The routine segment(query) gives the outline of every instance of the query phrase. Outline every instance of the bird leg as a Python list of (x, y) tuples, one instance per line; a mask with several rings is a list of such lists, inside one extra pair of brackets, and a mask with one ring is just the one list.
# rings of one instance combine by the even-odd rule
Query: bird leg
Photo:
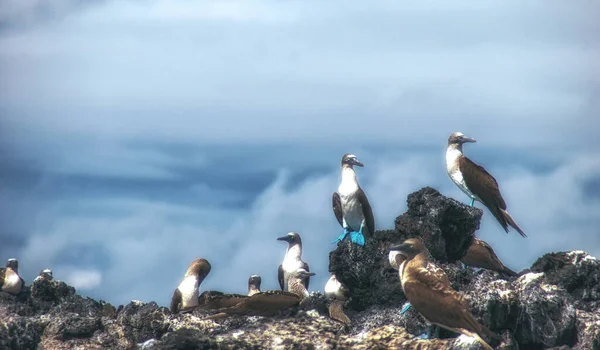
[[(344, 226), (344, 230), (342, 234), (337, 238), (331, 242), (331, 244), (335, 243), (339, 241), (343, 241), (348, 234), (350, 234), (350, 231), (348, 227), (346, 226)], [(344, 223), (345, 225), (345, 220)]]
[(439, 327), (438, 327), (435, 325), (429, 325), (426, 332), (417, 337), (423, 339), (428, 339), (439, 338)]
[(411, 303), (410, 302), (406, 302), (403, 307), (400, 313), (401, 315), (405, 313), (410, 309), (411, 305)]
[(364, 236), (362, 232), (364, 227), (364, 221), (363, 221), (358, 232), (356, 231), (351, 232), (350, 235), (351, 241), (356, 244), (362, 246), (364, 246), (365, 242)]
[(470, 206), (473, 206), (474, 204), (475, 199), (472, 197), (471, 199)]

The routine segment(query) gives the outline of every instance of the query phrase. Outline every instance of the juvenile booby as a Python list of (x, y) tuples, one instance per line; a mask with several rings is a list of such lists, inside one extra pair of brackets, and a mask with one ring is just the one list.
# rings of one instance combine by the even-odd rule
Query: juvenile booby
[[(277, 240), (287, 241), (288, 245), (282, 264), (279, 265), (278, 270), (278, 280), (282, 291), (287, 291), (289, 274), (300, 268), (310, 271), (307, 263), (302, 260), (302, 241), (300, 235), (295, 232), (289, 232), (287, 235), (277, 238)], [(309, 285), (309, 278), (306, 278), (304, 282), (304, 287), (308, 289)]]
[(288, 291), (297, 295), (304, 299), (308, 297), (309, 293), (306, 287), (308, 279), (316, 274), (314, 272), (310, 272), (303, 268), (298, 268), (290, 273), (288, 277)]
[(348, 153), (343, 156), (341, 163), (341, 182), (338, 187), (338, 191), (332, 194), (332, 205), (334, 213), (340, 225), (343, 227), (344, 231), (334, 242), (341, 241), (349, 234), (352, 242), (362, 246), (365, 244), (365, 236), (371, 236), (375, 230), (375, 222), (371, 207), (366, 195), (358, 183), (353, 166), (363, 167), (364, 165), (359, 161), (355, 155)]
[(208, 310), (224, 308), (233, 306), (249, 298), (247, 295), (235, 294), (227, 294), (222, 292), (216, 291), (204, 291), (198, 298), (198, 306), (195, 308), (202, 310)]
[(0, 290), (1, 290), (9, 294), (16, 295), (20, 293), (25, 283), (18, 273), (18, 260), (14, 258), (7, 259), (6, 268), (0, 269)]
[[(391, 266), (394, 270), (399, 271), (400, 266), (403, 261), (406, 260), (405, 256), (403, 255), (399, 252), (395, 250), (390, 250), (388, 254), (388, 260)], [(404, 306), (401, 311), (401, 315), (405, 313), (409, 310), (411, 306), (410, 302), (407, 302)]]
[(294, 293), (278, 290), (266, 291), (258, 293), (246, 298), (233, 306), (221, 309), (216, 313), (203, 319), (217, 319), (232, 315), (257, 316), (274, 316), (280, 313), (295, 307), (299, 305), (302, 299), (300, 296)]
[(350, 291), (345, 285), (338, 281), (334, 273), (332, 273), (324, 288), (325, 296), (330, 300), (329, 309), (328, 309), (330, 318), (331, 318), (345, 325), (350, 325), (351, 321), (348, 317), (344, 312), (343, 307), (345, 302), (349, 299), (350, 295)]
[(262, 292), (260, 291), (261, 281), (261, 277), (258, 275), (251, 275), (248, 281), (248, 296), (252, 296), (253, 295)]
[[(389, 249), (399, 252), (407, 258), (400, 266), (399, 273), (402, 287), (407, 298), (415, 309), (423, 316), (430, 325), (434, 325), (475, 338), (487, 349), (493, 349), (482, 337), (498, 338), (491, 331), (477, 321), (472, 315), (467, 301), (456, 291), (451, 287), (451, 283), (444, 271), (428, 260), (429, 253), (427, 249), (419, 238), (411, 238)], [(427, 338), (432, 338), (429, 331)]]
[(53, 280), (53, 275), (51, 270), (49, 269), (43, 269), (42, 271), (41, 269), (39, 276), (37, 276), (34, 280), (34, 282), (38, 280), (46, 280), (50, 281)]
[(172, 297), (170, 308), (173, 313), (186, 312), (198, 306), (199, 296), (198, 287), (209, 273), (210, 273), (211, 267), (210, 263), (205, 259), (195, 259), (189, 266), (184, 276), (183, 280), (175, 290)]
[(484, 241), (477, 238), (474, 238), (473, 242), (466, 253), (460, 261), (466, 265), (483, 268), (503, 273), (509, 276), (517, 276), (517, 273), (503, 265), (503, 264), (497, 256), (491, 246)]
[(452, 181), (471, 199), (471, 207), (476, 199), (487, 207), (507, 233), (509, 224), (524, 237), (528, 236), (521, 230), (507, 211), (507, 206), (500, 192), (499, 187), (494, 177), (486, 171), (483, 167), (478, 165), (463, 155), (462, 148), (463, 143), (472, 142), (476, 142), (476, 139), (465, 137), (461, 132), (455, 132), (449, 136), (446, 157), (447, 172)]

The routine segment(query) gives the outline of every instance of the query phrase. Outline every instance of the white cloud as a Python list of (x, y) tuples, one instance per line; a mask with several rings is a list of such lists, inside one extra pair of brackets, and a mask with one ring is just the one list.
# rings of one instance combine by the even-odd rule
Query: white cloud
[(102, 281), (102, 275), (100, 271), (94, 270), (90, 270), (70, 269), (66, 270), (60, 269), (56, 272), (61, 272), (62, 280), (68, 284), (75, 287), (78, 292), (81, 293), (92, 289), (97, 288), (101, 285)]

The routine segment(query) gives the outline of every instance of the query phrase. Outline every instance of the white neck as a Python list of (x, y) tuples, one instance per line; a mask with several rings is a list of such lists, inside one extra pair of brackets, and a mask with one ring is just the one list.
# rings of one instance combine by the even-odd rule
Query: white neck
[(452, 144), (448, 146), (446, 153), (446, 163), (448, 172), (450, 172), (453, 167), (455, 167), (456, 162), (459, 157), (463, 156), (462, 149), (461, 145)]
[(358, 183), (356, 178), (356, 174), (353, 168), (344, 166), (341, 172), (341, 182), (338, 188), (338, 192), (341, 194), (345, 194), (355, 192), (358, 187)]
[(286, 259), (300, 260), (302, 252), (302, 249), (301, 244), (297, 243), (288, 246), (284, 260), (288, 260)]

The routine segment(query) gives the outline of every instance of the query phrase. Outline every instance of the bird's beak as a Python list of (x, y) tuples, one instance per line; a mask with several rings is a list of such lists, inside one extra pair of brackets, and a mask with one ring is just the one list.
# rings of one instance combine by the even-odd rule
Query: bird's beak
[(476, 140), (474, 138), (464, 137), (461, 139), (463, 143), (476, 143)]
[(364, 164), (361, 162), (357, 160), (354, 160), (353, 164), (360, 167), (364, 167)]
[(317, 274), (313, 272), (309, 272), (307, 273), (306, 274), (306, 275), (311, 276), (313, 276)]
[(401, 253), (402, 253), (406, 251), (407, 245), (403, 243), (401, 244), (394, 245), (389, 248), (390, 251), (397, 251)]
[(285, 235), (287, 236), (278, 237), (277, 240), (285, 241), (289, 241), (289, 236)]

